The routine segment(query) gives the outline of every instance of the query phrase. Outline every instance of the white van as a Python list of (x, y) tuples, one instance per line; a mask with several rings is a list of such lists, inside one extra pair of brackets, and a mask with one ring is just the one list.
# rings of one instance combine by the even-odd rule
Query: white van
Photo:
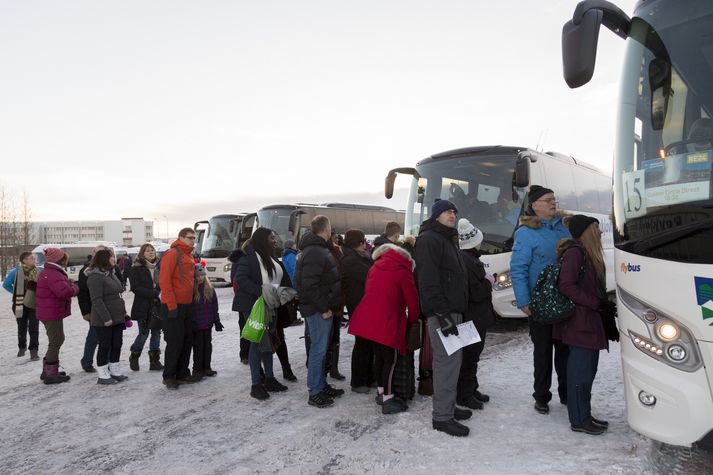
[(69, 279), (74, 282), (78, 281), (79, 272), (83, 266), (87, 263), (91, 256), (95, 247), (99, 245), (107, 246), (116, 256), (117, 251), (117, 247), (114, 242), (106, 241), (82, 241), (69, 244), (43, 244), (36, 247), (31, 251), (35, 257), (36, 264), (40, 269), (44, 267), (45, 261), (44, 249), (51, 247), (56, 247), (61, 249), (69, 255), (69, 260), (66, 269)]

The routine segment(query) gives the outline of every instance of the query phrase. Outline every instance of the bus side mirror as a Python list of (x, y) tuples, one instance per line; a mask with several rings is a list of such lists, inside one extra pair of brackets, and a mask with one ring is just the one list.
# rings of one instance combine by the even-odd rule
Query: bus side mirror
[(563, 76), (569, 87), (573, 89), (588, 83), (592, 78), (595, 66), (599, 31), (602, 24), (622, 38), (626, 39), (632, 22), (625, 13), (613, 4), (605, 0), (584, 0), (577, 5), (572, 20), (564, 24), (562, 32), (562, 44)]
[(397, 168), (389, 171), (385, 180), (385, 187), (384, 194), (387, 199), (391, 199), (393, 195), (394, 184), (397, 174), (401, 173), (404, 174), (408, 174), (418, 178), (420, 176), (417, 171), (413, 168)]
[(520, 188), (528, 186), (530, 181), (530, 160), (528, 155), (520, 154), (517, 159), (515, 167), (514, 178), (513, 182), (515, 187)]
[(651, 101), (650, 108), (651, 123), (653, 130), (663, 130), (665, 119), (667, 114), (668, 102), (671, 90), (671, 65), (667, 60), (658, 58), (651, 61), (649, 65), (649, 78), (651, 90)]

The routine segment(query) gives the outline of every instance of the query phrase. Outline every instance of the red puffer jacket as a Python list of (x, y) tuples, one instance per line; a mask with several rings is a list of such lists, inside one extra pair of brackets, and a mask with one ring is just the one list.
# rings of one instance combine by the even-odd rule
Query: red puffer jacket
[(366, 282), (364, 295), (349, 322), (349, 333), (399, 350), (402, 355), (406, 355), (406, 331), (407, 323), (417, 323), (420, 312), (418, 294), (413, 275), (413, 261), (408, 252), (401, 248), (392, 244), (384, 244), (374, 251), (375, 262), (369, 271)]

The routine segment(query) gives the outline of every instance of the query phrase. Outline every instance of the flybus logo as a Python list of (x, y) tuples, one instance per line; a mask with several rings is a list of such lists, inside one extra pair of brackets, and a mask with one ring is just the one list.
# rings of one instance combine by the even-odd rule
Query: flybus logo
[(621, 263), (620, 265), (620, 269), (622, 273), (633, 272), (640, 272), (640, 265), (636, 265), (629, 263)]

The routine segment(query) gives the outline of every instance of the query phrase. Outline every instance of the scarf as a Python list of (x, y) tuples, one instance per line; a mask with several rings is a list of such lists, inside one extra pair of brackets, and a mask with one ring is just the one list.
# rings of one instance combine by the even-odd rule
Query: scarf
[(28, 290), (28, 282), (36, 282), (38, 273), (36, 266), (28, 266), (23, 264), (19, 264), (16, 273), (16, 278), (13, 293), (13, 312), (18, 319), (23, 317), (23, 306), (35, 309), (35, 296), (34, 285), (32, 290)]
[(146, 267), (149, 271), (153, 282), (153, 287), (155, 288), (157, 284), (158, 278), (158, 260), (152, 263), (146, 260), (145, 259), (144, 263)]

